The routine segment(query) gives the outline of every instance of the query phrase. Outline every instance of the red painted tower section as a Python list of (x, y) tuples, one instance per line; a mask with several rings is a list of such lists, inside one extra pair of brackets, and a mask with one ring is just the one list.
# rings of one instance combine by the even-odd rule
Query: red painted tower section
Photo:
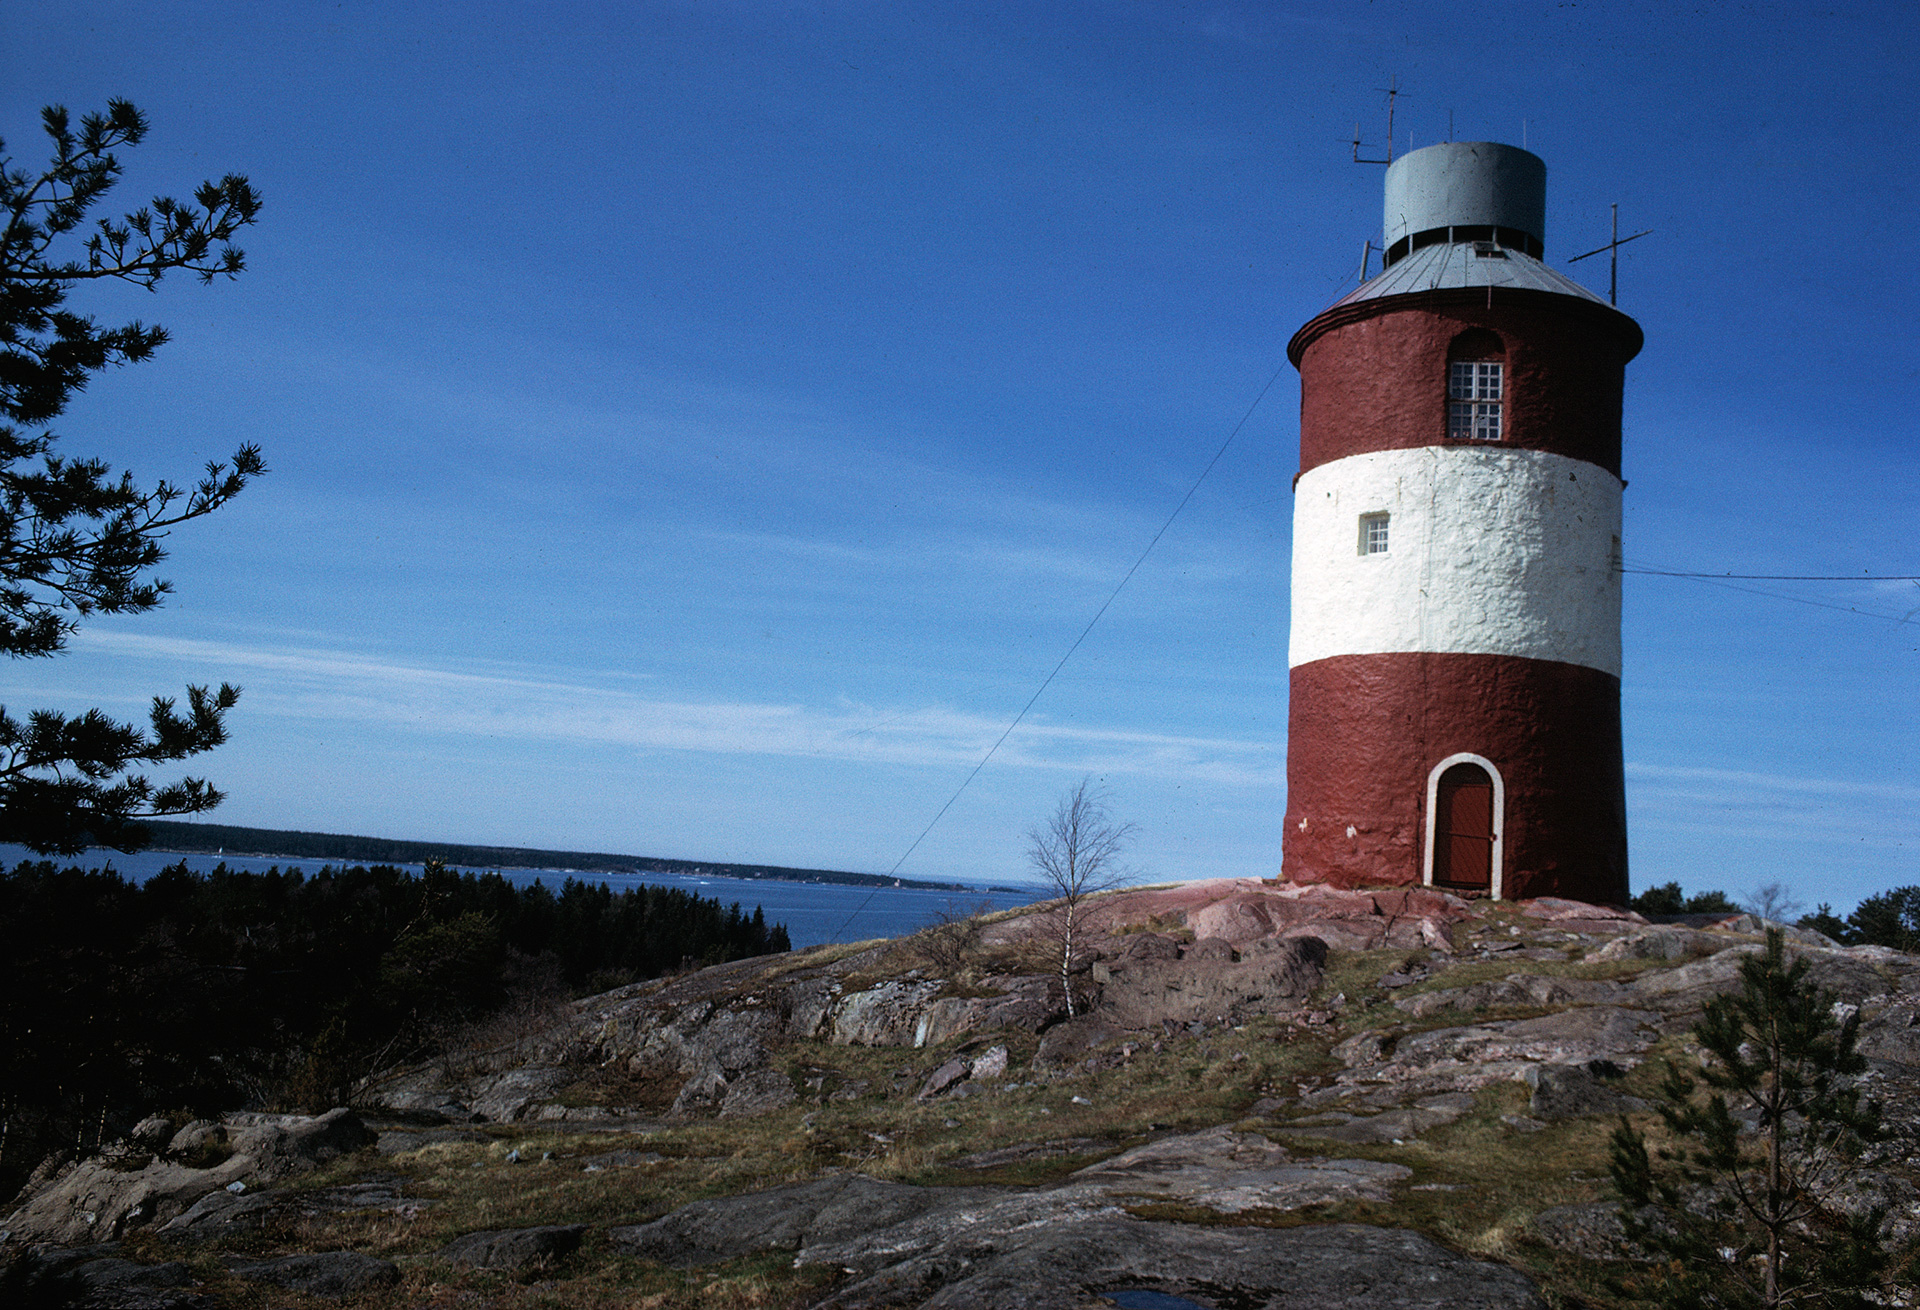
[(1627, 851), (1619, 696), (1621, 421), (1624, 369), (1643, 343), (1636, 323), (1542, 262), (1545, 165), (1527, 152), (1488, 143), (1451, 143), (1412, 153), (1388, 170), (1388, 268), (1298, 331), (1288, 350), (1302, 377), (1301, 470), (1296, 483), (1288, 784), (1283, 873), (1292, 880), (1349, 886), (1422, 884), (1506, 898), (1552, 895), (1623, 904), (1627, 895)]

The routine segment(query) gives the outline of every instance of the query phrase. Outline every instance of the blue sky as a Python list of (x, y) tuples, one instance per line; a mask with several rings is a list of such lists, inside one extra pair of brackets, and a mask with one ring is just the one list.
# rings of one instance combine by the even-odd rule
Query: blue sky
[[(125, 716), (190, 680), (242, 683), (231, 744), (205, 762), (234, 824), (883, 871), (893, 867), (1047, 675), (1276, 372), (1281, 376), (1175, 523), (1021, 726), (900, 869), (905, 876), (1003, 880), (1023, 874), (1021, 832), (1083, 774), (1104, 780), (1154, 879), (1276, 873), (1285, 790), (1287, 563), (1299, 396), (1286, 339), (1353, 284), (1363, 240), (1378, 236), (1382, 170), (1350, 162), (1354, 122), (1378, 149), (1388, 79), (1399, 78), (1398, 150), (1454, 137), (1524, 142), (1549, 164), (1548, 262), (1603, 243), (1613, 201), (1625, 231), (1655, 230), (1622, 253), (1621, 300), (1649, 340), (1627, 379), (1628, 564), (1748, 574), (1920, 575), (1914, 260), (1901, 251), (1917, 205), (1909, 82), (1920, 30), (1911, 6), (929, 4), (70, 4), (0, 6), (0, 127), (17, 167), (42, 159), (38, 107), (131, 98), (154, 122), (117, 195), (127, 203), (244, 171), (267, 198), (240, 281), (90, 295), (102, 318), (162, 321), (175, 337), (154, 361), (101, 377), (56, 425), (70, 450), (173, 478), (257, 439), (274, 471), (227, 510), (173, 540), (174, 599), (158, 614), (87, 623), (69, 655), (5, 669), (9, 706), (101, 704)], [(1625, 716), (1633, 880), (1742, 890), (1780, 880), (1811, 906), (1920, 881), (1920, 588), (1909, 582), (1707, 584), (1635, 574), (1627, 579)], [(1604, 289), (1602, 259), (1568, 270)]]

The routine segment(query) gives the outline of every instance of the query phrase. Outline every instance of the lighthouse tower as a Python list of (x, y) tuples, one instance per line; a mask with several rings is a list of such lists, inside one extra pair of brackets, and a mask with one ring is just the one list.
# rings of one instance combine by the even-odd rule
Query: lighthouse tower
[(1342, 886), (1421, 885), (1503, 899), (1552, 895), (1623, 904), (1628, 890), (1620, 704), (1621, 423), (1624, 370), (1644, 340), (1636, 322), (1544, 263), (1545, 164), (1532, 153), (1499, 143), (1446, 143), (1403, 155), (1386, 172), (1385, 270), (1299, 329), (1288, 348), (1302, 379), (1300, 472), (1295, 481), (1285, 876)]

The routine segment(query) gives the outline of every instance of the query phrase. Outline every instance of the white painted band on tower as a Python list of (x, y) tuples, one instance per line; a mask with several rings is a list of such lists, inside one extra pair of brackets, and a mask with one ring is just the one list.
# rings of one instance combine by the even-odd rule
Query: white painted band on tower
[(1619, 675), (1621, 668), (1621, 577), (1618, 568), (1623, 483), (1598, 465), (1540, 451), (1470, 447), (1422, 447), (1355, 455), (1317, 466), (1300, 477), (1295, 491), (1289, 667), (1335, 656), (1403, 652), (1489, 654), (1558, 661)]
[(1528, 233), (1544, 245), (1546, 166), (1538, 156), (1519, 148), (1489, 141), (1434, 144), (1399, 157), (1388, 168), (1385, 181), (1385, 245), (1390, 248), (1403, 237), (1434, 229), (1458, 226), (1505, 227)]

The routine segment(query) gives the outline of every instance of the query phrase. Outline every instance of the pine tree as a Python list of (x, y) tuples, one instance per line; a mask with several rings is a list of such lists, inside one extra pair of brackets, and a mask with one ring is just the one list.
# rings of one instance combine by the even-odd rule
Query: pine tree
[[(151, 611), (171, 588), (150, 571), (166, 557), (162, 542), (172, 528), (215, 511), (266, 469), (257, 446), (243, 445), (228, 462), (212, 462), (191, 488), (164, 481), (145, 489), (99, 460), (56, 454), (54, 433), (30, 430), (57, 417), (95, 372), (148, 358), (167, 338), (166, 329), (137, 321), (108, 328), (65, 307), (70, 291), (84, 283), (115, 280), (152, 291), (170, 271), (189, 272), (205, 283), (239, 274), (246, 262), (231, 237), (255, 220), (261, 201), (245, 178), (233, 174), (198, 187), (190, 204), (164, 196), (117, 220), (99, 217), (82, 239), (87, 214), (117, 182), (123, 169), (115, 150), (141, 142), (148, 124), (134, 105), (114, 99), (105, 114), (88, 114), (75, 132), (65, 109), (54, 105), (41, 113), (53, 158), (39, 173), (14, 169), (0, 147), (0, 466), (0, 652), (13, 658), (50, 656), (63, 650), (80, 616)], [(145, 726), (118, 722), (97, 709), (74, 716), (43, 709), (19, 719), (0, 706), (0, 841), (19, 842), (43, 854), (77, 855), (91, 843), (134, 851), (147, 841), (140, 818), (203, 812), (220, 803), (221, 793), (197, 777), (157, 786), (138, 770), (199, 755), (225, 741), (224, 716), (238, 698), (237, 688), (189, 686), (184, 713), (172, 698), (155, 697)]]
[(1668, 1140), (1650, 1153), (1646, 1138), (1624, 1118), (1612, 1138), (1611, 1171), (1630, 1238), (1666, 1258), (1656, 1275), (1660, 1303), (1678, 1307), (1865, 1307), (1890, 1262), (1881, 1238), (1883, 1212), (1842, 1211), (1836, 1204), (1842, 1184), (1864, 1147), (1884, 1134), (1876, 1110), (1862, 1099), (1853, 1079), (1867, 1066), (1856, 1050), (1858, 1013), (1836, 1014), (1835, 996), (1807, 981), (1807, 959), (1786, 960), (1781, 932), (1770, 930), (1763, 951), (1742, 961), (1739, 990), (1711, 1000), (1693, 1033), (1705, 1054), (1697, 1079), (1669, 1063), (1658, 1109)]

